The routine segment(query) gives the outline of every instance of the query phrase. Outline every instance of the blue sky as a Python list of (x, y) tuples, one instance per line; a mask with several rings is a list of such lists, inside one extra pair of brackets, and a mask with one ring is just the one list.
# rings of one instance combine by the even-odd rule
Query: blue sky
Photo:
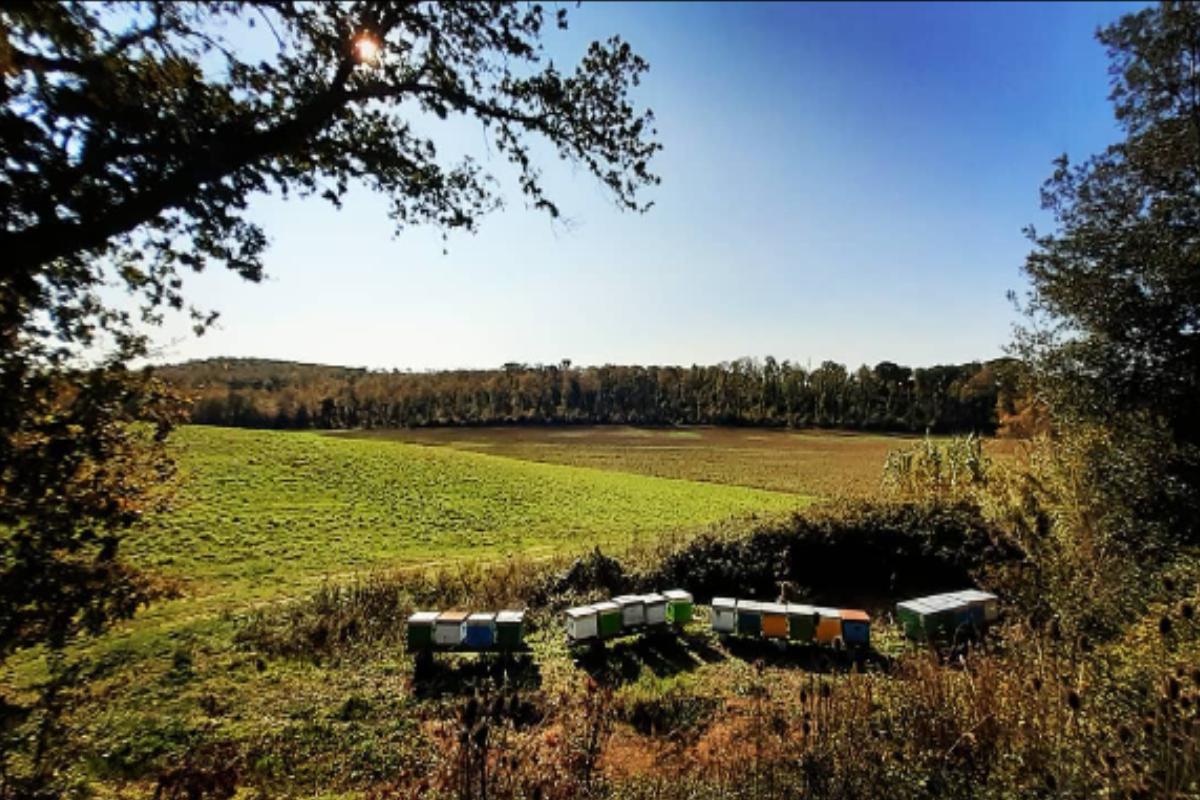
[[(652, 64), (636, 98), (655, 111), (664, 150), (654, 164), (664, 183), (650, 194), (657, 206), (645, 216), (620, 212), (598, 184), (570, 165), (545, 161), (546, 178), (571, 222), (563, 225), (526, 209), (513, 183), (505, 184), (507, 208), (487, 218), (476, 236), (415, 229), (395, 235), (383, 199), (356, 191), (340, 213), (321, 202), (258, 198), (250, 211), (271, 236), (266, 283), (251, 286), (229, 275), (205, 274), (188, 281), (194, 300), (223, 314), (218, 328), (197, 339), (180, 322), (164, 329), (158, 361), (232, 354), (383, 368), (495, 367), (507, 361), (599, 363), (690, 364), (769, 354), (803, 363), (832, 359), (854, 366), (886, 359), (919, 366), (999, 356), (1017, 318), (1005, 292), (1023, 289), (1024, 225), (1047, 226), (1037, 194), (1058, 153), (1084, 158), (1118, 138), (1108, 101), (1107, 60), (1094, 30), (1138, 5), (1073, 3), (988, 5), (588, 5), (570, 8), (571, 29), (547, 34), (547, 52), (561, 65), (576, 61), (588, 41), (619, 32)], [(471, 150), (502, 177), (508, 173), (485, 149), (478, 125), (450, 125), (441, 134), (449, 152)]]

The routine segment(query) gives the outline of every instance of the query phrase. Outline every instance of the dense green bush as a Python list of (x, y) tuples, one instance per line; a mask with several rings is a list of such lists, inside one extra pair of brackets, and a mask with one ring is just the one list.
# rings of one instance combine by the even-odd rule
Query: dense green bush
[(717, 595), (772, 598), (780, 592), (780, 583), (789, 583), (822, 602), (892, 603), (898, 597), (964, 586), (1002, 565), (1017, 563), (1022, 554), (985, 521), (976, 507), (966, 503), (950, 505), (927, 502), (866, 503), (856, 502), (825, 507), (736, 537), (721, 532), (702, 536), (670, 555), (642, 578), (647, 585), (682, 586), (692, 591), (702, 603)]

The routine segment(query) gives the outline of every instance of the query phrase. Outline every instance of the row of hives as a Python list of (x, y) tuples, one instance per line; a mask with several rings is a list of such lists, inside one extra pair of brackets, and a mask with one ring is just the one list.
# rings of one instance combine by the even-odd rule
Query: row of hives
[(680, 588), (662, 592), (639, 595), (624, 595), (594, 604), (567, 609), (563, 614), (567, 639), (573, 643), (604, 639), (671, 625), (681, 626), (691, 620), (693, 611), (693, 596)]
[(524, 610), (505, 610), (500, 612), (418, 611), (409, 617), (407, 623), (407, 644), (410, 651), (423, 651), (431, 649), (504, 650), (516, 650), (524, 648)]
[[(869, 647), (872, 619), (862, 610), (717, 597), (712, 600), (709, 617), (713, 633), (790, 642)], [(693, 595), (679, 588), (658, 593), (624, 595), (604, 601), (568, 609), (564, 612), (565, 633), (570, 644), (595, 643), (616, 637), (681, 627), (693, 619)], [(408, 618), (408, 645), (410, 650), (450, 649), (511, 651), (524, 648), (524, 611), (508, 610), (499, 612), (419, 611)], [(896, 615), (909, 638), (930, 639), (956, 635), (965, 629), (979, 631), (999, 617), (997, 596), (973, 589), (912, 599), (896, 604)]]
[(713, 598), (711, 620), (713, 630), (718, 633), (807, 643), (830, 644), (842, 643), (848, 646), (867, 646), (870, 642), (870, 618), (866, 612), (858, 609), (840, 609), (798, 604), (770, 603), (729, 598)]

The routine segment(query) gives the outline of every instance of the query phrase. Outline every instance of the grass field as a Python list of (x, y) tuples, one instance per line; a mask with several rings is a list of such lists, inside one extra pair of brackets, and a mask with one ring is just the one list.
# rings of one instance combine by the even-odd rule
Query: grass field
[(810, 498), (789, 494), (571, 466), (536, 463), (472, 452), (295, 432), (269, 432), (193, 427), (178, 431), (176, 442), (182, 478), (175, 509), (128, 536), (124, 550), (137, 565), (189, 581), (199, 592), (226, 587), (261, 593), (322, 578), (380, 567), (521, 554), (528, 556), (587, 548), (597, 544), (621, 545), (672, 532), (686, 532), (730, 517), (787, 512), (808, 505)]
[[(491, 454), (535, 462), (591, 467), (599, 469), (816, 496), (870, 496), (879, 490), (883, 464), (889, 451), (921, 441), (919, 437), (828, 431), (698, 427), (682, 429), (615, 426), (545, 427), (438, 428), (355, 432), (331, 435), (428, 445)], [(988, 440), (988, 453), (1003, 459), (1017, 447), (1011, 440)]]

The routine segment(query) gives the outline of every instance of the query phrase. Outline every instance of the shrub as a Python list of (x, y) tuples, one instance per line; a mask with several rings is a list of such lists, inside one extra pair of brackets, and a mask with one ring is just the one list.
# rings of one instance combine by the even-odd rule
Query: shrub
[(959, 587), (1005, 565), (1015, 565), (1023, 555), (986, 522), (975, 507), (965, 503), (950, 505), (925, 502), (864, 503), (848, 502), (796, 515), (781, 523), (769, 524), (737, 537), (715, 533), (701, 536), (665, 558), (662, 565), (639, 578), (640, 585), (685, 586), (703, 603), (715, 595), (775, 597), (783, 581), (798, 585), (826, 602), (892, 601), (896, 596)]

